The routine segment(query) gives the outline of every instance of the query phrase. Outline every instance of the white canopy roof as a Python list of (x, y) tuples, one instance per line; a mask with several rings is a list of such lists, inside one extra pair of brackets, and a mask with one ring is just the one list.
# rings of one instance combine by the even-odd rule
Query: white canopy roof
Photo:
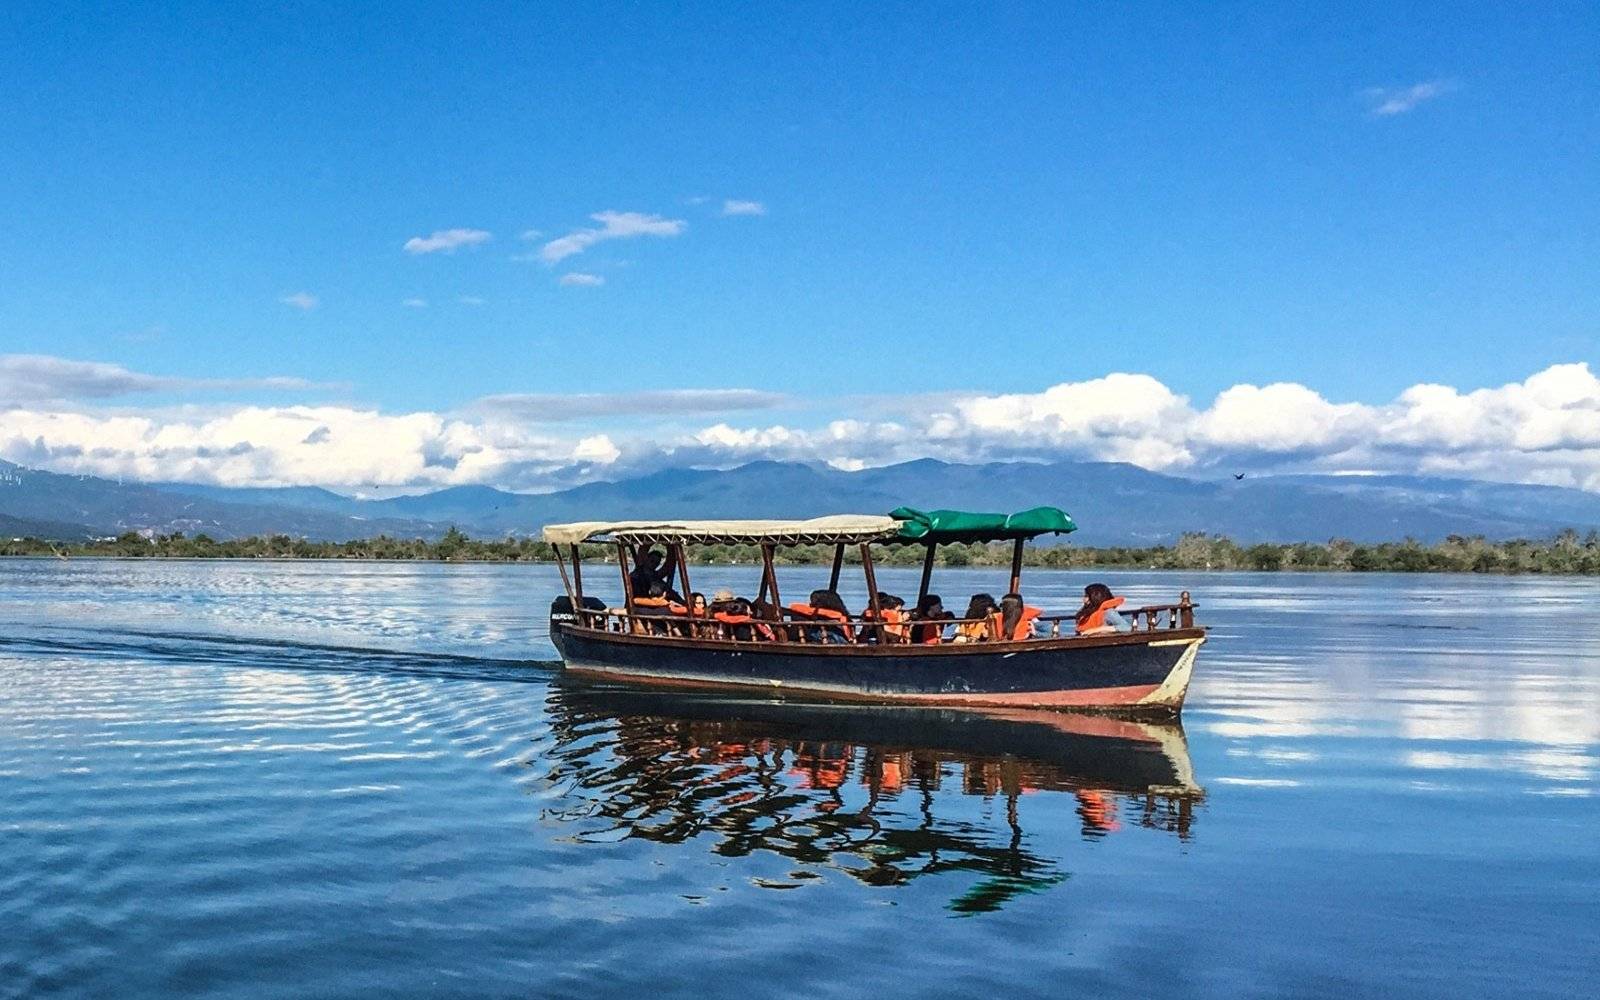
[(888, 516), (844, 514), (802, 520), (714, 520), (596, 521), (544, 526), (543, 540), (552, 544), (574, 544), (603, 537), (637, 543), (684, 542), (743, 544), (800, 544), (874, 541), (896, 535), (900, 522)]

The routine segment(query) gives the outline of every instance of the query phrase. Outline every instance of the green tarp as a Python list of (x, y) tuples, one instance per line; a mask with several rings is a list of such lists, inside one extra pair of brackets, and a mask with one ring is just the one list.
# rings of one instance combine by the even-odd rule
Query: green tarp
[(902, 540), (939, 543), (958, 542), (980, 542), (1031, 538), (1048, 533), (1064, 533), (1076, 530), (1076, 525), (1067, 513), (1055, 507), (1038, 507), (1008, 515), (996, 513), (980, 513), (948, 510), (920, 511), (905, 506), (891, 512), (890, 516), (900, 522), (898, 538)]

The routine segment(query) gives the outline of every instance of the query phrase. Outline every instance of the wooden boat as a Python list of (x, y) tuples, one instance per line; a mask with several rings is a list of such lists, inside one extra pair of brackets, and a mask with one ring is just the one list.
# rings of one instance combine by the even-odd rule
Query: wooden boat
[[(1041, 535), (1076, 530), (1071, 518), (1054, 507), (997, 515), (899, 509), (888, 515), (839, 515), (800, 521), (669, 521), (584, 522), (545, 527), (544, 539), (555, 547), (567, 593), (551, 606), (551, 638), (568, 671), (657, 685), (761, 690), (829, 699), (933, 706), (1071, 709), (1146, 715), (1176, 715), (1182, 705), (1205, 629), (1194, 625), (1194, 606), (1186, 592), (1174, 603), (1121, 611), (1135, 626), (1131, 632), (1077, 636), (1073, 615), (1041, 615), (1035, 622), (1048, 633), (1018, 640), (926, 644), (907, 641), (906, 630), (886, 628), (875, 574), (874, 547), (912, 545), (924, 547), (918, 603), (928, 593), (940, 544), (1003, 541), (1012, 542), (1010, 592), (1020, 593), (1024, 544)], [(761, 552), (760, 604), (767, 610), (758, 632), (687, 614), (645, 613), (630, 583), (632, 553), (663, 545), (683, 594), (691, 593), (687, 549), (699, 545), (751, 545)], [(858, 547), (869, 601), (863, 613), (823, 624), (783, 607), (774, 563), (777, 549), (801, 545), (833, 546), (830, 591), (837, 588), (847, 546)], [(623, 607), (610, 609), (584, 591), (582, 543), (614, 544), (624, 597)], [(945, 627), (980, 623), (949, 619)]]

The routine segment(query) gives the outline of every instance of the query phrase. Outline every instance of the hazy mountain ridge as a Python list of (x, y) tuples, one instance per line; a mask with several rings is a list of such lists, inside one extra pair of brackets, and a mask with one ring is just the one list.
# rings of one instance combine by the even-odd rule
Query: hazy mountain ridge
[(0, 513), (21, 521), (54, 523), (55, 530), (112, 534), (128, 530), (203, 532), (219, 538), (274, 532), (330, 540), (376, 536), (436, 537), (452, 524), (480, 536), (533, 535), (543, 524), (574, 520), (640, 517), (802, 517), (845, 511), (881, 512), (900, 505), (1010, 511), (1048, 503), (1067, 508), (1081, 526), (1074, 540), (1086, 545), (1151, 544), (1173, 541), (1185, 530), (1224, 534), (1239, 542), (1323, 540), (1338, 537), (1367, 542), (1413, 537), (1430, 542), (1452, 534), (1543, 538), (1569, 527), (1586, 531), (1600, 523), (1600, 496), (1570, 489), (1412, 476), (1284, 476), (1210, 481), (1170, 476), (1119, 463), (1089, 463), (953, 465), (929, 459), (855, 472), (797, 463), (757, 462), (727, 470), (670, 469), (618, 482), (596, 482), (548, 494), (517, 494), (486, 486), (466, 486), (380, 500), (360, 500), (315, 487), (237, 488), (178, 484), (135, 484), (33, 471), (0, 462)]

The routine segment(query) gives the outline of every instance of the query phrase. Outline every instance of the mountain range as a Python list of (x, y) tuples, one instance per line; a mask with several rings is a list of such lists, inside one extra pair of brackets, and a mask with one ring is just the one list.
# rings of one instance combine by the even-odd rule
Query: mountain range
[(1011, 511), (1047, 503), (1066, 508), (1081, 527), (1072, 540), (1087, 545), (1170, 543), (1186, 530), (1222, 534), (1242, 543), (1328, 540), (1336, 536), (1366, 543), (1410, 537), (1429, 542), (1453, 534), (1505, 538), (1549, 536), (1569, 527), (1584, 531), (1600, 525), (1600, 495), (1565, 488), (1414, 476), (1267, 476), (1205, 480), (1165, 475), (1127, 464), (1078, 462), (965, 465), (921, 460), (854, 472), (807, 464), (761, 461), (726, 470), (671, 469), (615, 482), (596, 482), (553, 493), (521, 495), (486, 486), (464, 486), (386, 499), (357, 499), (317, 487), (239, 488), (177, 483), (125, 483), (89, 476), (49, 473), (0, 462), (0, 534), (72, 539), (142, 530), (230, 537), (276, 533), (335, 540), (375, 536), (436, 537), (452, 526), (477, 536), (531, 535), (548, 522), (648, 517), (681, 518), (806, 517), (839, 512), (885, 512), (901, 505)]

